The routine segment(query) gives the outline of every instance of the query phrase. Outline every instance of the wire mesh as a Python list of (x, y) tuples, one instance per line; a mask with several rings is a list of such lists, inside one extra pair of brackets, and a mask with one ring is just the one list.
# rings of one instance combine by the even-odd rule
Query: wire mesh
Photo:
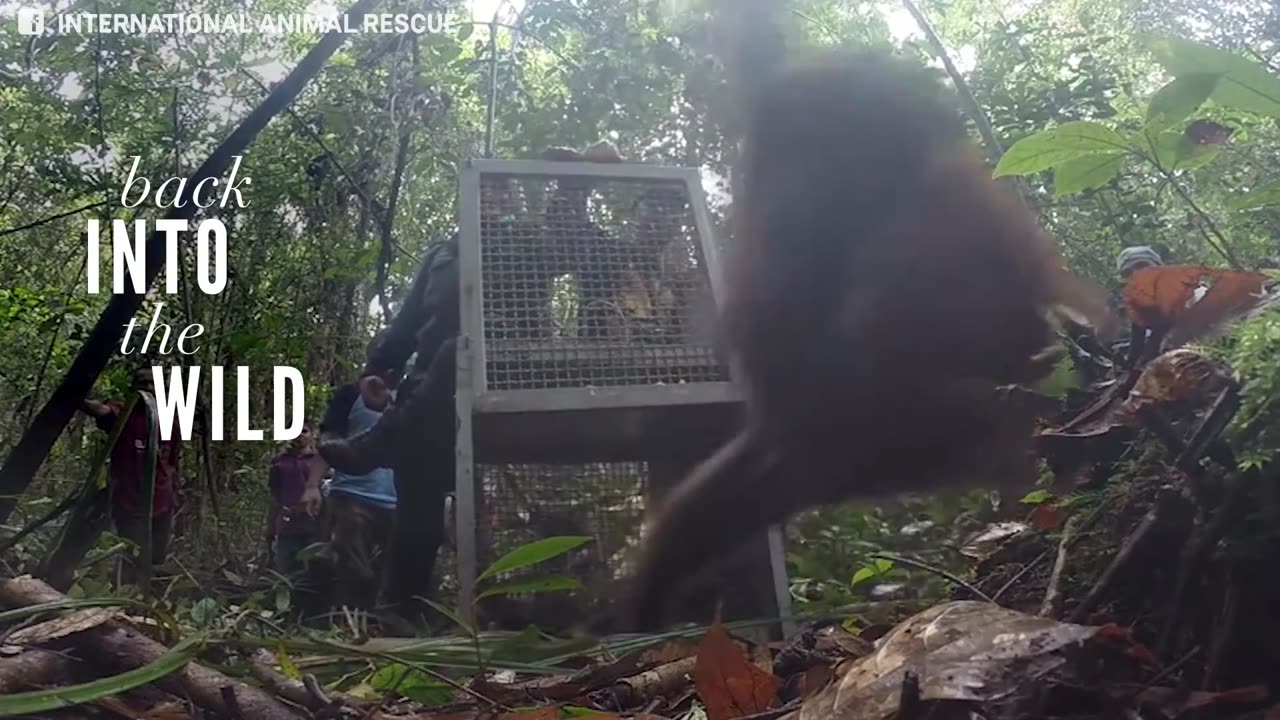
[(714, 300), (687, 187), (682, 182), (588, 177), (556, 178), (480, 174), (480, 248), (486, 379), (489, 390), (622, 386), (727, 381), (728, 373), (713, 351)]
[(478, 571), (506, 553), (528, 543), (551, 536), (586, 536), (592, 540), (578, 549), (536, 567), (536, 575), (558, 574), (574, 577), (582, 583), (590, 597), (600, 598), (609, 584), (623, 578), (631, 571), (631, 556), (640, 539), (644, 514), (648, 467), (644, 462), (561, 464), (477, 464), (475, 474), (477, 489)]

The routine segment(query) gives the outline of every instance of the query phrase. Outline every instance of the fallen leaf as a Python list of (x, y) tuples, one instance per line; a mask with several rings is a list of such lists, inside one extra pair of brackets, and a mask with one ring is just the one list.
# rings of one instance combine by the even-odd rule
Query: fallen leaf
[(1030, 514), (1031, 525), (1037, 529), (1042, 530), (1048, 530), (1057, 528), (1064, 522), (1069, 513), (1066, 509), (1049, 504), (1041, 504), (1034, 508)]
[(834, 676), (832, 668), (825, 665), (815, 665), (807, 670), (801, 675), (797, 695), (803, 698), (809, 697), (829, 685)]
[(677, 639), (662, 643), (658, 645), (644, 649), (640, 654), (637, 664), (644, 666), (663, 665), (693, 656), (698, 652), (698, 646), (688, 640)]
[(960, 553), (972, 559), (980, 561), (987, 559), (1012, 539), (1021, 535), (1030, 529), (1029, 525), (1019, 522), (1002, 522), (991, 524), (967, 540), (960, 548)]
[[(1098, 633), (1098, 628), (1056, 621), (977, 601), (956, 601), (932, 607), (900, 623), (881, 639), (874, 653), (837, 668), (837, 680), (804, 701), (793, 720), (891, 720), (897, 717), (903, 679), (908, 671), (918, 676), (922, 700), (979, 703), (1031, 702), (1039, 681), (1081, 682), (1097, 661), (1096, 653), (1080, 652)], [(993, 716), (976, 707), (975, 714)], [(1110, 652), (1110, 647), (1098, 648)]]
[(1186, 348), (1180, 348), (1162, 354), (1145, 367), (1127, 398), (1118, 409), (1116, 418), (1132, 425), (1138, 421), (1138, 415), (1143, 408), (1166, 403), (1193, 401), (1203, 399), (1225, 386), (1230, 379), (1229, 370), (1200, 353)]
[(1097, 627), (1093, 640), (1105, 643), (1117, 648), (1125, 655), (1141, 663), (1154, 667), (1160, 667), (1160, 663), (1153, 653), (1145, 646), (1135, 641), (1130, 630), (1114, 623), (1110, 623)]
[(91, 608), (71, 612), (61, 616), (14, 632), (6, 639), (6, 643), (17, 645), (37, 645), (91, 629), (122, 615), (115, 608)]
[(774, 703), (777, 695), (777, 678), (753, 664), (745, 651), (729, 634), (718, 620), (710, 627), (700, 643), (693, 674), (696, 689), (707, 710), (708, 720), (728, 720), (765, 711)]

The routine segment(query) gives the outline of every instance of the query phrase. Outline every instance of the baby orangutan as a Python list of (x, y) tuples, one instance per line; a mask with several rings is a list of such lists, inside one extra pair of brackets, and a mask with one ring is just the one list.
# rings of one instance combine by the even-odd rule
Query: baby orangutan
[(632, 599), (634, 620), (645, 628), (660, 624), (681, 583), (752, 535), (805, 508), (861, 497), (967, 487), (1003, 487), (1035, 476), (1030, 449), (1034, 414), (999, 391), (1002, 386), (1035, 382), (1052, 368), (1041, 353), (1053, 344), (1051, 313), (1067, 308), (1103, 328), (1107, 315), (1101, 292), (1066, 271), (1053, 247), (1011, 188), (998, 185), (927, 71), (884, 55), (830, 57), (781, 72), (766, 84), (749, 114), (742, 163), (742, 196), (735, 199), (736, 232), (727, 265), (721, 327), (747, 400), (746, 427), (680, 484), (657, 510), (641, 556)]

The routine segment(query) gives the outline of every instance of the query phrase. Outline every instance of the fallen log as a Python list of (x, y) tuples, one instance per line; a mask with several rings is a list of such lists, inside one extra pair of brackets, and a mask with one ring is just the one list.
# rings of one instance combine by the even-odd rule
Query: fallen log
[(0, 657), (0, 696), (74, 683), (79, 665), (75, 659), (60, 653), (29, 650), (11, 657)]
[[(157, 681), (154, 685), (176, 696), (188, 698), (199, 707), (225, 716), (236, 717), (238, 713), (255, 720), (297, 720), (302, 716), (265, 691), (244, 684), (192, 661), (182, 670)], [(87, 660), (110, 672), (124, 672), (141, 667), (156, 660), (169, 650), (165, 646), (147, 637), (126, 623), (116, 620), (110, 620), (76, 635), (77, 645)], [(28, 575), (0, 582), (0, 605), (11, 607), (24, 607), (65, 600), (65, 596), (45, 583)], [(233, 707), (228, 707), (228, 698), (233, 698)]]

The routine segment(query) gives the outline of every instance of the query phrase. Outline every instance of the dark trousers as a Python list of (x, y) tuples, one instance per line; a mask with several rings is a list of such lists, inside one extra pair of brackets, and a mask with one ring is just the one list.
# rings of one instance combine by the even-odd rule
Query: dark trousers
[(304, 565), (298, 556), (306, 547), (315, 542), (315, 535), (296, 533), (280, 535), (275, 539), (274, 556), (276, 570), (283, 575), (290, 576), (297, 574), (304, 569)]
[[(142, 548), (145, 540), (144, 536), (149, 525), (151, 533), (151, 562), (153, 566), (159, 565), (166, 561), (172, 530), (172, 515), (168, 513), (154, 515), (148, 524), (146, 517), (135, 515), (119, 509), (113, 509), (112, 516), (116, 534)], [(136, 564), (131, 555), (123, 560), (121, 570), (122, 580), (127, 583), (135, 582), (137, 575)]]
[(455, 484), (455, 440), (457, 431), (454, 392), (456, 377), (456, 342), (451, 340), (444, 344), (424, 369), (425, 359), (419, 358), (397, 394), (401, 410), (411, 416), (400, 425), (404, 436), (398, 439), (394, 464), (397, 504), (391, 548), (391, 560), (386, 599), (408, 617), (430, 615), (419, 598), (433, 599), (435, 588), (433, 578), (439, 551), (444, 539), (444, 500)]
[(335, 558), (335, 599), (339, 605), (367, 610), (375, 607), (385, 564), (395, 510), (382, 507), (336, 490), (328, 498), (332, 528), (331, 545)]

